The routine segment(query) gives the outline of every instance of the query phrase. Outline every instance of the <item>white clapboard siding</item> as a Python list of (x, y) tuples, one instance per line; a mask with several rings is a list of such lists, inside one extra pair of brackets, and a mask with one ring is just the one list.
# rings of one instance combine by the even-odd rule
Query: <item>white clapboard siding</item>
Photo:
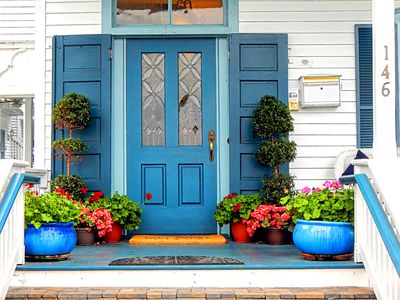
[(54, 35), (89, 34), (97, 34), (101, 33), (101, 0), (45, 0), (45, 7), (46, 12), (45, 21), (45, 33), (43, 42), (46, 48), (45, 53), (45, 95), (46, 103), (44, 107), (45, 115), (44, 129), (45, 141), (45, 164), (46, 168), (51, 168), (51, 112), (52, 90), (52, 39)]
[(33, 43), (35, 39), (35, 0), (27, 0), (23, 1), (13, 0), (0, 0), (0, 43), (9, 42), (9, 43), (18, 42), (29, 42)]
[(299, 88), (299, 77), (312, 74), (336, 74), (342, 76), (341, 95), (341, 106), (336, 108), (305, 108), (292, 113), (295, 124), (295, 130), (291, 137), (297, 144), (297, 159), (290, 165), (291, 171), (296, 177), (296, 187), (300, 188), (305, 185), (313, 186), (328, 179), (334, 179), (334, 158), (342, 151), (356, 147), (356, 83), (355, 41), (354, 28), (355, 24), (371, 24), (371, 0), (294, 0), (288, 1), (266, 0), (262, 1), (252, 0), (239, 0), (239, 31), (245, 33), (287, 33), (289, 46), (289, 88)]

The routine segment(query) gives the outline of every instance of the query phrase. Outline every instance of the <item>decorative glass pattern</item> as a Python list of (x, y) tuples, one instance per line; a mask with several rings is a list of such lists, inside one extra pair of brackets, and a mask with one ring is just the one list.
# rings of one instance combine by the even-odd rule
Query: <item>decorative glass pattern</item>
[(179, 101), (178, 105), (179, 113), (179, 144), (184, 146), (201, 145), (202, 143), (202, 81), (201, 68), (202, 60), (201, 53), (179, 53)]
[(117, 0), (117, 4), (116, 19), (118, 25), (139, 24), (169, 24), (169, 19), (168, 0)]
[(165, 98), (164, 83), (165, 72), (164, 71), (164, 53), (143, 53), (142, 56), (142, 142), (143, 146), (165, 146), (165, 109), (164, 102)]

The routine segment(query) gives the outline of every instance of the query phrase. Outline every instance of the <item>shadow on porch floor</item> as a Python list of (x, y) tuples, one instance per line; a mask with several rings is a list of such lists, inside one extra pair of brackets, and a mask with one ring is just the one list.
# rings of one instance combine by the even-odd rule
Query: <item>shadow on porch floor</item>
[[(129, 245), (126, 240), (121, 242), (113, 244), (103, 244), (92, 246), (77, 246), (71, 253), (70, 259), (66, 261), (54, 262), (28, 262), (24, 265), (17, 266), (17, 270), (33, 271), (46, 270), (141, 270), (220, 270), (229, 269), (234, 270), (257, 269), (261, 270), (274, 269), (356, 269), (363, 268), (363, 264), (358, 264), (351, 261), (308, 261), (303, 259), (299, 251), (292, 245), (275, 246), (264, 244), (246, 243), (246, 244), (231, 242), (225, 245), (185, 246), (147, 246)], [(108, 266), (110, 262), (117, 259), (141, 256), (163, 256), (176, 255), (188, 256), (192, 255), (224, 257), (237, 259), (243, 261), (244, 265), (209, 265), (137, 266)]]

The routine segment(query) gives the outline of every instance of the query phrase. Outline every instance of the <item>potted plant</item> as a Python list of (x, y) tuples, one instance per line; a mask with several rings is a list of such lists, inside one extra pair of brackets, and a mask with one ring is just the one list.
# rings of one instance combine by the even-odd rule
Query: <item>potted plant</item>
[(137, 202), (135, 202), (125, 195), (121, 195), (116, 192), (112, 197), (106, 196), (104, 197), (100, 191), (96, 193), (92, 193), (91, 197), (88, 199), (89, 205), (92, 209), (103, 208), (110, 212), (113, 219), (112, 230), (106, 233), (105, 238), (105, 242), (119, 242), (121, 238), (122, 232), (122, 227), (129, 231), (135, 230), (139, 229), (139, 226), (141, 222), (141, 218), (142, 210)]
[(289, 174), (284, 174), (280, 173), (280, 166), (294, 160), (296, 156), (296, 142), (288, 140), (288, 134), (294, 130), (293, 119), (286, 105), (274, 96), (263, 96), (259, 104), (253, 113), (253, 117), (252, 122), (254, 135), (260, 140), (256, 154), (256, 159), (260, 165), (272, 168), (273, 171), (271, 175), (266, 175), (263, 181), (261, 191), (265, 199), (265, 202), (269, 204), (278, 204), (281, 198), (288, 195), (294, 195), (294, 186), (293, 177)]
[(281, 204), (286, 205), (287, 213), (292, 214), (292, 220), (296, 225), (293, 232), (293, 239), (294, 243), (299, 250), (306, 254), (319, 255), (335, 255), (352, 254), (354, 247), (354, 231), (353, 227), (354, 215), (354, 190), (350, 187), (345, 187), (337, 181), (327, 181), (323, 184), (323, 188), (314, 188), (304, 187), (300, 193), (293, 197), (287, 196), (281, 199)]
[(218, 203), (215, 214), (214, 213), (214, 218), (221, 227), (225, 224), (230, 224), (231, 231), (234, 241), (239, 242), (250, 242), (250, 237), (246, 229), (246, 225), (243, 221), (249, 219), (251, 212), (255, 209), (261, 204), (262, 200), (261, 196), (258, 194), (238, 195), (237, 193), (231, 193), (223, 198), (223, 200)]
[(31, 256), (62, 256), (64, 259), (69, 254), (76, 244), (76, 234), (73, 225), (78, 219), (81, 213), (80, 209), (74, 203), (69, 195), (61, 194), (57, 192), (49, 192), (39, 195), (35, 191), (29, 190), (25, 192), (25, 247), (26, 255)]
[(51, 187), (53, 191), (57, 188), (62, 188), (70, 193), (76, 199), (82, 199), (84, 194), (79, 191), (85, 186), (83, 181), (78, 175), (71, 175), (71, 164), (82, 159), (81, 153), (87, 151), (88, 146), (82, 142), (79, 138), (73, 138), (73, 131), (84, 129), (89, 124), (90, 118), (90, 104), (89, 100), (86, 96), (74, 93), (67, 94), (56, 103), (52, 113), (52, 119), (55, 125), (55, 128), (63, 131), (63, 133), (67, 132), (67, 137), (63, 137), (52, 142), (52, 147), (55, 152), (55, 157), (66, 161), (66, 165), (67, 175), (60, 175), (51, 182)]
[(290, 236), (288, 230), (287, 230), (290, 224), (291, 219), (291, 215), (286, 212), (286, 206), (278, 206), (274, 204), (262, 204), (256, 208), (252, 213), (251, 211), (250, 218), (242, 222), (247, 225), (247, 232), (252, 237), (258, 228), (266, 228), (266, 242), (269, 244), (277, 245), (286, 244), (290, 241)]

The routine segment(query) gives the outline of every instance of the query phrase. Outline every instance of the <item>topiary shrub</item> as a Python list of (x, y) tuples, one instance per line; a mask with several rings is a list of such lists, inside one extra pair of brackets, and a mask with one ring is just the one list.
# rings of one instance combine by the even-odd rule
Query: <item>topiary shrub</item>
[(296, 142), (288, 140), (289, 133), (294, 130), (293, 119), (286, 105), (274, 96), (263, 96), (260, 101), (258, 107), (254, 110), (252, 123), (253, 127), (253, 132), (256, 137), (260, 138), (261, 142), (255, 155), (257, 160), (260, 165), (273, 168), (273, 172), (272, 176), (265, 176), (261, 190), (268, 203), (279, 204), (280, 198), (288, 194), (292, 195), (294, 192), (294, 187), (293, 176), (280, 174), (279, 169), (281, 165), (294, 160), (296, 156)]
[(74, 200), (82, 200), (84, 197), (84, 193), (82, 192), (82, 188), (85, 188), (85, 184), (81, 177), (76, 175), (69, 175), (71, 176), (63, 175), (58, 175), (55, 179), (51, 180), (50, 185), (51, 183), (51, 191), (54, 191), (58, 188), (60, 188), (67, 192), (72, 196)]

